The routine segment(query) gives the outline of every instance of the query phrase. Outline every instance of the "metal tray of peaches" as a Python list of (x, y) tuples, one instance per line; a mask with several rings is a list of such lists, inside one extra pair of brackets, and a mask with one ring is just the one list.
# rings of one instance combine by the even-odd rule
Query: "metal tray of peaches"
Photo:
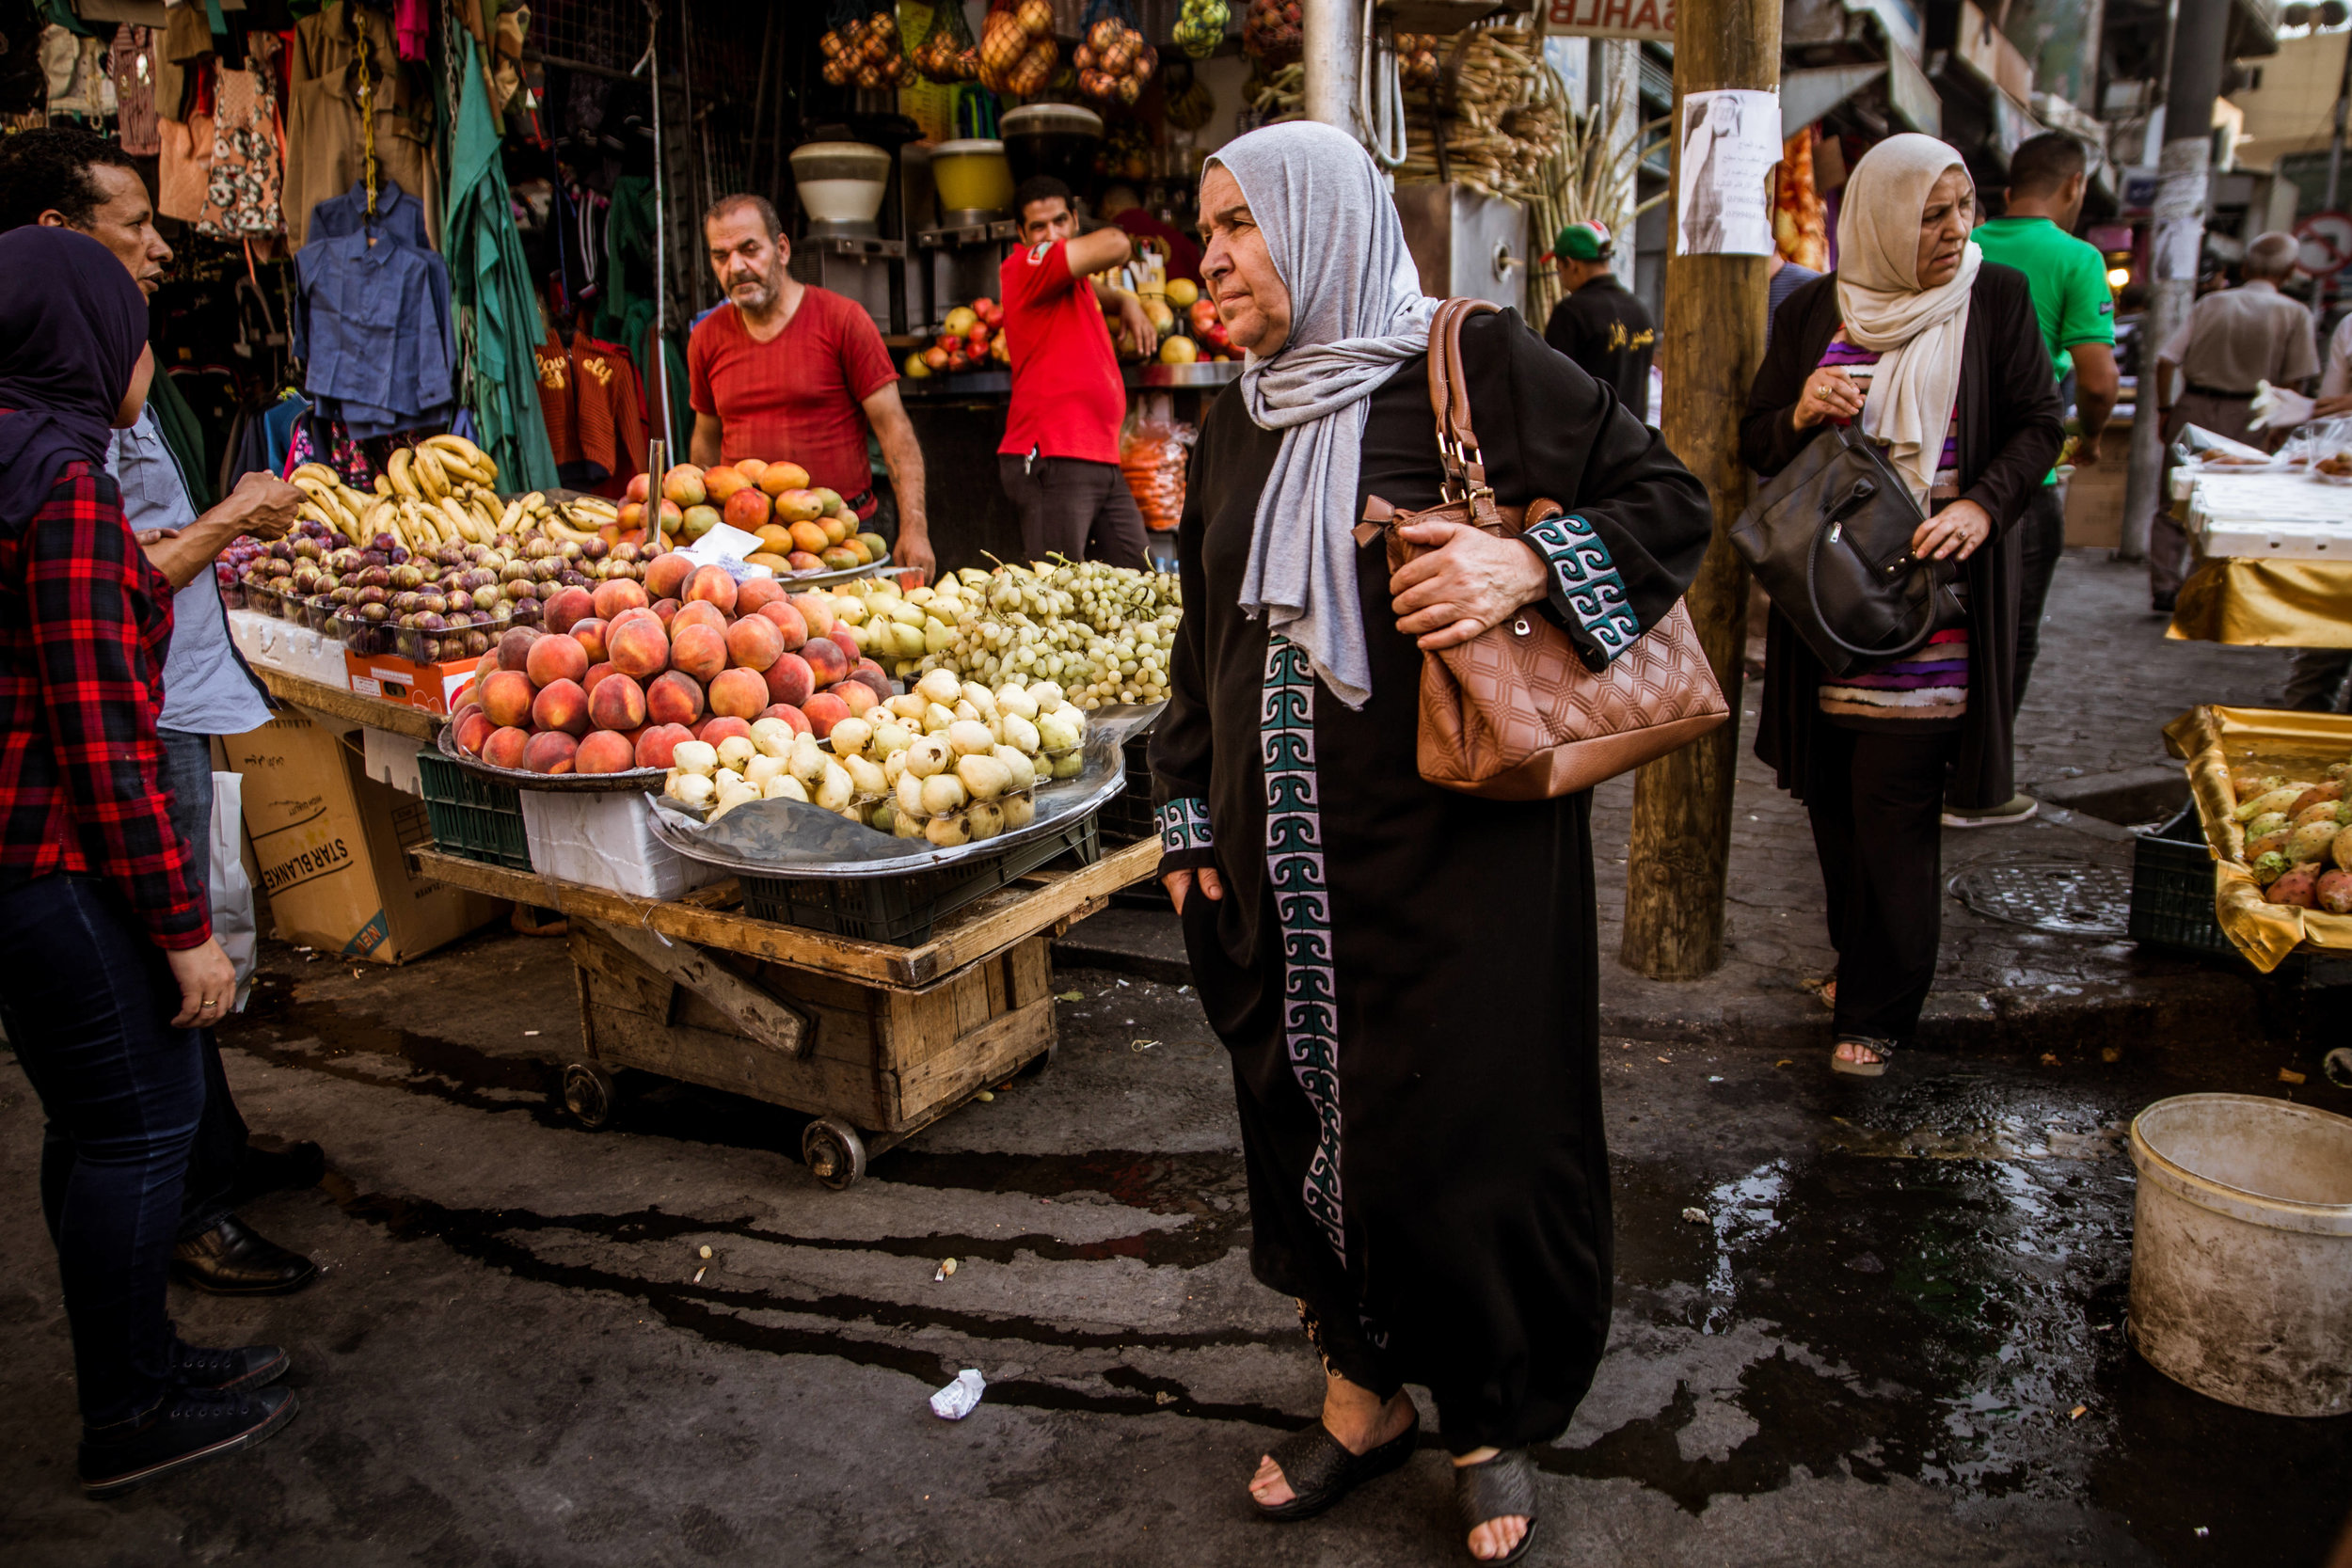
[(625, 771), (598, 774), (551, 774), (496, 767), (462, 751), (456, 744), (454, 724), (441, 726), (435, 744), (439, 754), (469, 773), (507, 785), (529, 790), (565, 793), (643, 792), (661, 789), (667, 777), (667, 769), (657, 768), (632, 768)]

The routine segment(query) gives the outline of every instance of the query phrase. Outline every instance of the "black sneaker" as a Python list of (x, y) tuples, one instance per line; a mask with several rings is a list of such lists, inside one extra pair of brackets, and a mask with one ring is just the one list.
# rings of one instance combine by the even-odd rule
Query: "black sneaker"
[(221, 1348), (194, 1347), (182, 1343), (175, 1347), (171, 1377), (182, 1389), (220, 1393), (250, 1392), (277, 1382), (291, 1367), (290, 1357), (282, 1348), (271, 1345)]
[(86, 1435), (79, 1449), (78, 1468), (85, 1495), (94, 1500), (112, 1499), (181, 1468), (259, 1444), (289, 1422), (298, 1407), (294, 1390), (278, 1386), (246, 1394), (176, 1390), (146, 1418), (107, 1429), (99, 1436)]

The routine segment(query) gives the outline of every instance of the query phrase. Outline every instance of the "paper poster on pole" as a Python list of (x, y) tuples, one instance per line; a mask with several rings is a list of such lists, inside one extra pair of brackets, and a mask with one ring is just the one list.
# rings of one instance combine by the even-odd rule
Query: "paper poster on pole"
[(1772, 214), (1767, 199), (1767, 176), (1782, 155), (1779, 100), (1772, 90), (1724, 89), (1687, 94), (1681, 112), (1676, 254), (1770, 254), (1773, 247)]

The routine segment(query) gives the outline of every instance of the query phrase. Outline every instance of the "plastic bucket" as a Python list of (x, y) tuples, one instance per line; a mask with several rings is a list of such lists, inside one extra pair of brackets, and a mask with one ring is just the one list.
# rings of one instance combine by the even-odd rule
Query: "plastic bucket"
[(2163, 1100), (2143, 1110), (2131, 1125), (2131, 1150), (2137, 1176), (2128, 1328), (2133, 1345), (2157, 1370), (2202, 1394), (2247, 1408), (2285, 1416), (2322, 1417), (2352, 1412), (2352, 1119), (2277, 1099), (2203, 1093)]

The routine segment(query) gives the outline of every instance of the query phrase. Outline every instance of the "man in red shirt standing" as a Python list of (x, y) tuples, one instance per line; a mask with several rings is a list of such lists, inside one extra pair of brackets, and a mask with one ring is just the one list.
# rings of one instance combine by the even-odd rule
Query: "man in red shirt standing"
[(720, 198), (707, 212), (704, 225), (710, 266), (729, 299), (694, 328), (687, 347), (691, 401), (696, 414), (690, 455), (704, 467), (746, 457), (794, 462), (808, 471), (813, 484), (834, 490), (865, 519), (877, 508), (866, 443), (869, 427), (879, 442), (891, 477), (898, 516), (893, 561), (934, 574), (937, 566), (928, 536), (923, 458), (896, 385), (899, 375), (870, 316), (845, 296), (800, 282), (787, 272), (791, 250), (773, 207), (765, 198), (739, 193)]
[(1119, 433), (1126, 409), (1126, 394), (1102, 307), (1115, 305), (1129, 334), (1147, 355), (1156, 349), (1156, 334), (1137, 297), (1091, 277), (1125, 263), (1133, 252), (1129, 234), (1113, 226), (1073, 238), (1070, 190), (1058, 180), (1041, 176), (1025, 181), (1015, 195), (1024, 245), (1003, 262), (1001, 286), (1012, 384), (1006, 438), (999, 448), (1000, 474), (1006, 494), (1021, 508), (1024, 547), (1032, 561), (1057, 554), (1140, 569), (1147, 565), (1144, 523), (1120, 467)]

